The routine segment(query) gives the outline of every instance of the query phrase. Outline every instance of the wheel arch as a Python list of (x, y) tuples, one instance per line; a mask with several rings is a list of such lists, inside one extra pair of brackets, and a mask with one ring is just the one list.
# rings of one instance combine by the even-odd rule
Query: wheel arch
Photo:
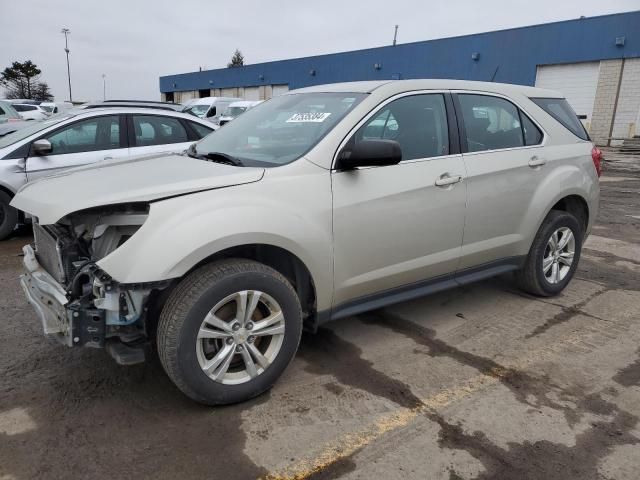
[[(16, 194), (16, 192), (6, 185), (2, 183), (0, 183), (0, 191), (7, 194), (10, 198), (11, 201)], [(18, 219), (19, 223), (24, 223), (25, 219), (25, 213), (20, 210), (18, 210)]]
[(207, 264), (223, 259), (230, 259), (235, 258), (253, 260), (273, 268), (289, 280), (300, 299), (303, 314), (304, 328), (313, 331), (317, 328), (316, 314), (317, 310), (317, 298), (316, 283), (309, 268), (297, 255), (282, 247), (265, 243), (247, 243), (226, 248), (209, 255), (194, 265), (184, 274), (183, 278), (193, 271)]
[(564, 211), (573, 215), (579, 221), (583, 228), (583, 231), (586, 235), (591, 218), (588, 204), (585, 198), (577, 194), (572, 194), (563, 197), (556, 202), (549, 210), (548, 214), (552, 210)]

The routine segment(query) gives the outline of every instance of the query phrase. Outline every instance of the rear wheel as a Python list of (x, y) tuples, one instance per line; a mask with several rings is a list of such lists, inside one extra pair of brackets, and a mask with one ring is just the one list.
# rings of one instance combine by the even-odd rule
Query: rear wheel
[(292, 360), (299, 344), (302, 327), (302, 315), (299, 299), (289, 282), (278, 272), (260, 263), (247, 260), (227, 260), (200, 267), (183, 280), (171, 294), (160, 316), (157, 338), (160, 359), (169, 377), (190, 398), (205, 404), (222, 404), (239, 402), (256, 396), (270, 388)]
[(7, 193), (0, 191), (0, 240), (3, 240), (11, 234), (17, 225), (19, 218), (17, 210), (9, 205), (11, 198)]
[(583, 238), (583, 233), (580, 222), (572, 215), (567, 212), (552, 210), (545, 219), (536, 235), (522, 270), (518, 272), (518, 281), (521, 288), (530, 293), (540, 296), (552, 296), (558, 294), (567, 286), (574, 274), (577, 267), (580, 256)]

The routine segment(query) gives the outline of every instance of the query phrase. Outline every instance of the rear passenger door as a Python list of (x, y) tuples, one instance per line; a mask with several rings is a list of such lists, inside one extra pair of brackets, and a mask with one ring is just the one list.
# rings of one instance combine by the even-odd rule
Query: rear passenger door
[(526, 254), (528, 248), (522, 226), (536, 188), (542, 178), (545, 160), (542, 146), (544, 142), (543, 132), (529, 116), (508, 99), (497, 95), (458, 92), (454, 97), (460, 128), (463, 156), (467, 174), (467, 211), (459, 269), (464, 270), (491, 262), (506, 259), (517, 261), (515, 257)]
[(189, 145), (198, 139), (193, 133), (193, 129), (188, 126), (184, 120), (178, 117), (150, 114), (133, 114), (128, 117), (130, 122), (129, 129), (129, 139), (131, 155), (139, 155), (159, 153), (180, 153), (189, 147)]
[(466, 201), (464, 165), (459, 151), (452, 103), (446, 93), (412, 93), (389, 100), (365, 118), (345, 146), (367, 139), (386, 139), (398, 141), (402, 150), (402, 161), (396, 165), (380, 167), (363, 167), (353, 170), (332, 172), (334, 244), (334, 277), (335, 285), (334, 306), (339, 307), (347, 301), (399, 287), (415, 289), (420, 281), (436, 278), (446, 280), (456, 270), (462, 241)]

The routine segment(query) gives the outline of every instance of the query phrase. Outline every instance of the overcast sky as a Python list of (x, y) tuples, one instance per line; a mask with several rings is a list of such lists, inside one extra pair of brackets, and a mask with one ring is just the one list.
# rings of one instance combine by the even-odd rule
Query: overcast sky
[(400, 24), (398, 42), (403, 43), (568, 19), (634, 10), (638, 8), (638, 0), (535, 0), (368, 0), (364, 1), (328, 0), (217, 1), (213, 0), (110, 0), (104, 1), (82, 0), (0, 0), (0, 69), (14, 61), (31, 59), (43, 70), (42, 79), (47, 82), (58, 100), (68, 99), (64, 38), (60, 31), (63, 25), (71, 30), (69, 38), (72, 89), (74, 100), (98, 100), (102, 98), (102, 73), (106, 74), (107, 98), (159, 99), (158, 76), (226, 66), (235, 48), (240, 48), (246, 58), (244, 64), (387, 45), (391, 43), (395, 24)]

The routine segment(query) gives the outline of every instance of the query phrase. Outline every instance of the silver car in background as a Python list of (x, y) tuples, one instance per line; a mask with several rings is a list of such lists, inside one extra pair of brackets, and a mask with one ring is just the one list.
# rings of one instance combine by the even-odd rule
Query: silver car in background
[(104, 160), (124, 158), (130, 156), (166, 152), (181, 152), (191, 144), (215, 130), (216, 126), (193, 116), (168, 110), (114, 107), (107, 109), (92, 109), (60, 114), (38, 122), (28, 122), (27, 126), (22, 125), (13, 132), (0, 136), (0, 240), (6, 238), (22, 220), (21, 213), (9, 206), (12, 197), (26, 183), (65, 169)]

